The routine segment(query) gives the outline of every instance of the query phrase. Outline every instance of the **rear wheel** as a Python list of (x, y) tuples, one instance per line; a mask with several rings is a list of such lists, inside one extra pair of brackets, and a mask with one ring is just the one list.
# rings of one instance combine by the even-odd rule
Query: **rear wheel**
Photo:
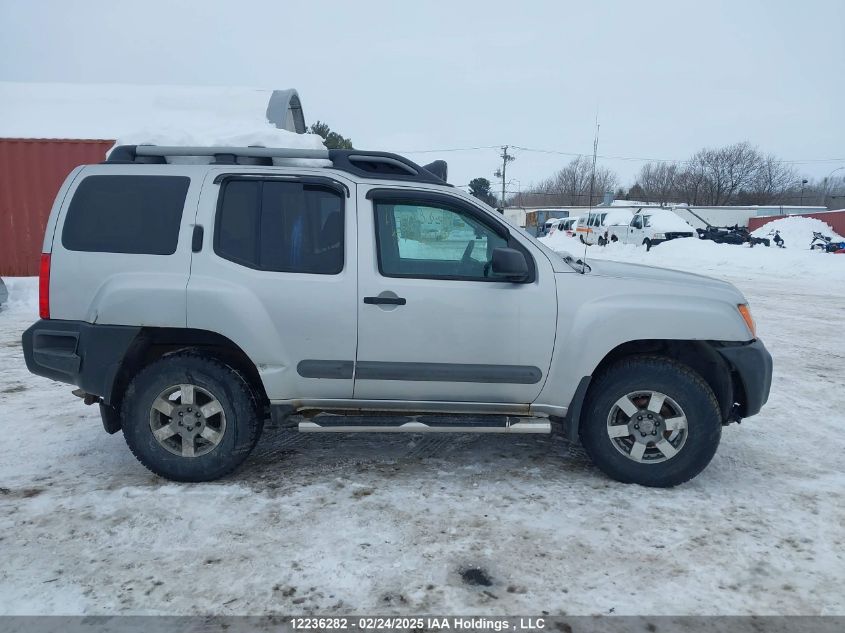
[(256, 444), (262, 428), (262, 421), (254, 394), (243, 376), (234, 369), (214, 359), (191, 353), (181, 353), (164, 357), (140, 371), (129, 385), (122, 410), (124, 436), (131, 450), (143, 465), (156, 474), (173, 480), (194, 482), (214, 480), (231, 472), (243, 462)]
[(722, 420), (718, 404), (712, 390), (702, 378), (689, 368), (668, 358), (654, 357), (635, 357), (616, 363), (600, 375), (590, 389), (579, 431), (584, 448), (599, 468), (609, 476), (619, 481), (657, 487), (670, 487), (687, 481), (703, 470), (713, 457), (720, 441)]

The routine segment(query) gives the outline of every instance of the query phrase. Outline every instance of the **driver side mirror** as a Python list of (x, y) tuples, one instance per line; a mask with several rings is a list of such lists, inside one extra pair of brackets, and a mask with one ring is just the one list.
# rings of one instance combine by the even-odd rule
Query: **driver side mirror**
[(525, 281), (529, 275), (528, 265), (523, 253), (515, 249), (509, 248), (494, 248), (492, 252), (492, 257), (491, 264), (493, 273), (505, 277), (510, 281), (515, 282)]

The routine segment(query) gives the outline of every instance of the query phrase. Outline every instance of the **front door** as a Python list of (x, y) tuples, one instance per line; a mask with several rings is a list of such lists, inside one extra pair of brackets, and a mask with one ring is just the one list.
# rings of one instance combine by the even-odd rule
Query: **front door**
[(643, 232), (642, 215), (635, 215), (629, 223), (627, 241), (629, 243), (638, 245), (642, 243), (643, 237)]
[[(426, 193), (404, 190), (362, 190), (359, 195), (359, 323), (354, 395), (356, 399), (507, 403), (530, 403), (538, 396), (547, 375), (552, 355), (557, 314), (557, 302), (554, 275), (547, 257), (527, 239), (521, 239), (489, 213), (458, 197), (436, 192)], [(531, 272), (530, 279), (521, 284), (498, 278), (491, 270), (492, 250), (501, 247), (517, 248), (526, 256)]]

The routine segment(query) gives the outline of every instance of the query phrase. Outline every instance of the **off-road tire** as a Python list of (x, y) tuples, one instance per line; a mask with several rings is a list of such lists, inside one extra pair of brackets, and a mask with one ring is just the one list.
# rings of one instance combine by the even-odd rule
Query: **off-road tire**
[[(233, 472), (247, 458), (259, 439), (263, 425), (258, 401), (248, 382), (241, 373), (221, 361), (197, 352), (181, 352), (165, 356), (145, 367), (135, 376), (128, 386), (121, 411), (123, 434), (130, 449), (137, 459), (153, 473), (171, 480), (185, 482), (212, 481)], [(212, 393), (222, 406), (226, 421), (223, 437), (210, 453), (194, 457), (183, 457), (169, 452), (154, 438), (150, 425), (150, 414), (153, 402), (165, 388), (182, 383), (191, 383)]]
[[(637, 356), (621, 360), (602, 372), (589, 388), (579, 427), (580, 439), (587, 453), (597, 467), (610, 477), (623, 483), (634, 483), (651, 487), (672, 487), (690, 480), (702, 471), (712, 459), (720, 442), (722, 418), (717, 400), (710, 386), (695, 372), (685, 365), (666, 357), (654, 356)], [(653, 390), (668, 395), (683, 408), (688, 424), (686, 442), (673, 458), (658, 463), (638, 463), (618, 451), (607, 433), (607, 420), (616, 400), (638, 390)]]

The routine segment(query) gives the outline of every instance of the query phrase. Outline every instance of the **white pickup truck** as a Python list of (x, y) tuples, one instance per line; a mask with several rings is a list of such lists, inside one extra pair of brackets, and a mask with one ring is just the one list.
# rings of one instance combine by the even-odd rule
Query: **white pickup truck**
[(670, 210), (657, 208), (643, 208), (638, 210), (628, 222), (618, 222), (608, 225), (604, 237), (606, 243), (619, 241), (626, 244), (643, 245), (649, 250), (653, 246), (672, 239), (694, 237), (696, 234), (694, 228)]

